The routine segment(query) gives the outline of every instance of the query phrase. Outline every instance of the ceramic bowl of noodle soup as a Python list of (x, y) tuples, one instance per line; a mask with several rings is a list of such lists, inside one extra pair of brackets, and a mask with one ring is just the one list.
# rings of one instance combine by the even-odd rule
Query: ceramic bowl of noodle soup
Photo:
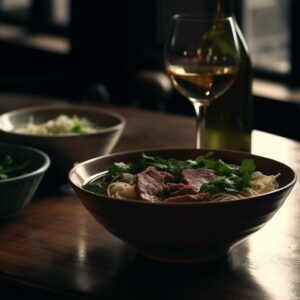
[(290, 167), (278, 161), (263, 157), (241, 152), (214, 150), (176, 149), (161, 149), (159, 150), (147, 150), (113, 154), (90, 159), (74, 167), (69, 174), (69, 179), (76, 193), (92, 216), (109, 232), (134, 247), (146, 257), (165, 262), (182, 263), (200, 262), (212, 260), (227, 254), (231, 248), (265, 225), (280, 208), (291, 191), (296, 181), (296, 174)]

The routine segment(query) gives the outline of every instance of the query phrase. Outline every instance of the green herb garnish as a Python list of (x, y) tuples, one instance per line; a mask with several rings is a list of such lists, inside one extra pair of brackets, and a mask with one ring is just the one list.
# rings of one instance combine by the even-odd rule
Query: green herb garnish
[(193, 168), (197, 166), (196, 162), (192, 160), (178, 160), (173, 158), (167, 159), (157, 156), (149, 156), (145, 154), (143, 154), (138, 163), (138, 169), (144, 169), (150, 166), (153, 166), (162, 171), (166, 171), (174, 175), (178, 175), (183, 170), (189, 168)]
[(106, 178), (111, 181), (115, 181), (123, 176), (124, 173), (128, 173), (135, 174), (136, 172), (135, 167), (136, 169), (136, 166), (130, 163), (128, 164), (126, 164), (122, 162), (118, 163), (113, 163), (108, 169), (108, 174), (107, 172)]
[(94, 192), (94, 193), (106, 195), (107, 193), (107, 185), (105, 185), (101, 183), (87, 183), (82, 186), (82, 187), (87, 190), (90, 191)]
[(216, 160), (212, 157), (206, 156), (200, 156), (196, 158), (199, 167), (215, 170), (216, 175), (210, 182), (202, 185), (201, 191), (207, 192), (213, 190), (217, 190), (225, 192), (238, 192), (242, 191), (245, 187), (251, 187), (252, 173), (255, 171), (256, 167), (252, 159), (246, 159), (242, 161), (241, 165), (232, 164), (226, 163), (221, 160)]
[(168, 172), (180, 179), (181, 172), (185, 169), (200, 168), (210, 169), (214, 171), (216, 176), (209, 182), (201, 186), (201, 191), (206, 192), (239, 192), (247, 187), (251, 187), (252, 174), (256, 168), (252, 159), (246, 159), (242, 161), (241, 165), (226, 163), (220, 159), (216, 160), (211, 151), (205, 155), (198, 156), (195, 160), (180, 160), (172, 158), (166, 159), (159, 156), (149, 156), (144, 153), (136, 163), (130, 163), (126, 164), (122, 162), (118, 163), (113, 163), (108, 169), (107, 173), (102, 178), (100, 183), (89, 183), (82, 186), (86, 189), (97, 193), (106, 194), (106, 189), (109, 183), (123, 179), (122, 178), (124, 173), (136, 174), (144, 170), (149, 166), (153, 166), (159, 170)]
[(25, 169), (25, 168), (28, 164), (28, 161), (20, 163), (16, 163), (12, 158), (10, 155), (5, 155), (0, 161), (0, 180), (7, 179), (12, 177), (21, 175), (24, 173)]
[(81, 123), (80, 119), (76, 118), (73, 119), (74, 125), (72, 129), (72, 132), (80, 134), (84, 133), (83, 127)]

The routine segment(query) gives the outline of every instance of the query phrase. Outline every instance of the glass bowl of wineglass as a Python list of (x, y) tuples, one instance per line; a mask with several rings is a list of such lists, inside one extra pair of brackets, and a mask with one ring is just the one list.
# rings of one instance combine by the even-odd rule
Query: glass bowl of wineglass
[(217, 101), (218, 97), (224, 93), (231, 85), (234, 82), (240, 61), (240, 54), (238, 42), (233, 20), (231, 17), (223, 18), (205, 18), (195, 15), (185, 15), (179, 14), (174, 16), (170, 33), (165, 46), (165, 59), (166, 69), (176, 90), (191, 101), (195, 109), (196, 115), (196, 148), (205, 148), (204, 139), (205, 122), (206, 110), (212, 101)]

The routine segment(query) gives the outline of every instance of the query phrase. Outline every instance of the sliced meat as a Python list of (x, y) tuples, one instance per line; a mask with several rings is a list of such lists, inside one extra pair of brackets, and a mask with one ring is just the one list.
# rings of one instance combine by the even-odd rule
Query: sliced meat
[(193, 187), (189, 185), (181, 183), (167, 183), (165, 187), (165, 192), (170, 198), (170, 196), (174, 196), (190, 194), (196, 194), (197, 192), (197, 190)]
[(189, 195), (191, 194), (186, 195), (182, 195), (171, 197), (168, 198), (163, 201), (165, 202), (170, 202), (174, 203), (183, 202), (200, 202), (209, 200), (210, 196), (210, 194), (208, 193), (197, 193), (199, 194), (195, 194)]
[(136, 180), (135, 188), (137, 196), (141, 199), (146, 200), (152, 201), (152, 202), (160, 200), (165, 192), (165, 184), (169, 182), (174, 180), (174, 176), (170, 173), (157, 170), (155, 167), (150, 166), (145, 170), (137, 175)]
[(202, 168), (198, 168), (196, 169), (186, 169), (182, 171), (182, 182), (189, 185), (193, 187), (198, 191), (199, 191), (202, 185), (212, 180), (216, 173), (212, 170)]

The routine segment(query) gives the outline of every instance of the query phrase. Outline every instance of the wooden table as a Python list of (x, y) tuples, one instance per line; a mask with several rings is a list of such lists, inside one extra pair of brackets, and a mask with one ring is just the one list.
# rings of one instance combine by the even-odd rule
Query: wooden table
[[(91, 217), (75, 195), (52, 195), (38, 196), (12, 220), (0, 225), (0, 285), (1, 300), (4, 293), (8, 292), (10, 297), (30, 295), (32, 299), (59, 299), (86, 298), (109, 299), (253, 299), (282, 299), (287, 300), (300, 299), (300, 180), (277, 214), (264, 228), (233, 248), (229, 256), (211, 263), (194, 265), (169, 265), (148, 260), (137, 254), (134, 249), (109, 233)], [(127, 119), (126, 129), (114, 152), (132, 149), (166, 147), (192, 147), (194, 143), (193, 122), (191, 118), (168, 115), (129, 108), (112, 108)], [(300, 176), (300, 143), (258, 131), (253, 131), (253, 153), (277, 159), (293, 167)], [(0, 112), (16, 107), (39, 103), (39, 100), (30, 97), (13, 101), (6, 97), (0, 96)]]

